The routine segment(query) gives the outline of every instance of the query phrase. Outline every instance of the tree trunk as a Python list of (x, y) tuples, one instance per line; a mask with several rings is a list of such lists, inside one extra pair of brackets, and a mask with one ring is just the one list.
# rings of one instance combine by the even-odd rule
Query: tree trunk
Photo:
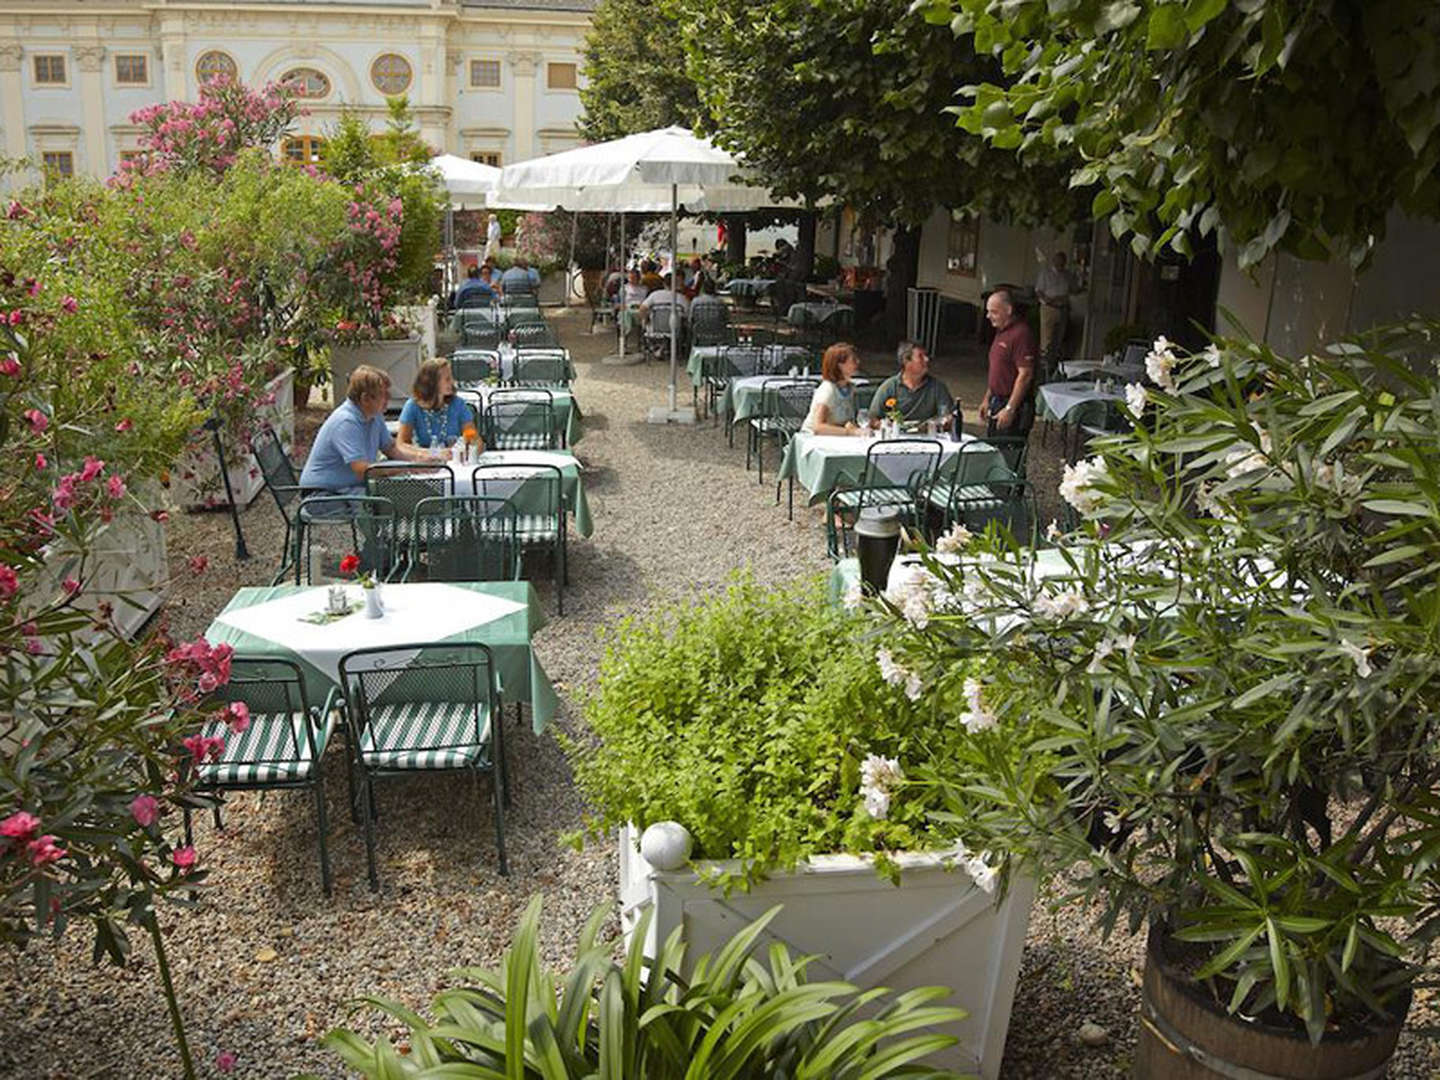
[(746, 218), (742, 215), (729, 215), (723, 218), (727, 229), (725, 263), (732, 265), (738, 264), (743, 266), (746, 261)]
[(907, 289), (914, 286), (918, 275), (918, 262), (921, 232), (919, 228), (900, 226), (893, 233), (892, 252), (886, 266), (886, 327), (888, 339), (896, 342), (905, 335), (907, 319)]
[(819, 215), (813, 211), (807, 211), (801, 215), (799, 222), (795, 274), (798, 281), (808, 281), (814, 271), (816, 234)]

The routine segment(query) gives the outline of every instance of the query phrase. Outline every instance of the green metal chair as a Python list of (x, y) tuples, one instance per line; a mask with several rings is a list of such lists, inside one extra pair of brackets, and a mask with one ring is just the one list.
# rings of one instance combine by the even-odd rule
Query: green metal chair
[(341, 579), (339, 564), (345, 555), (355, 553), (360, 557), (362, 569), (385, 579), (391, 578), (403, 561), (397, 538), (397, 515), (395, 505), (385, 497), (356, 496), (310, 496), (299, 504), (296, 523), (295, 584), (316, 585)]
[(519, 579), (521, 551), (517, 533), (515, 509), (505, 499), (472, 495), (424, 498), (416, 505), (411, 530), (412, 543), (411, 568), (424, 566), (426, 581), (511, 581)]
[(364, 826), (369, 881), (372, 891), (379, 891), (375, 832), (378, 815), (373, 784), (378, 779), (428, 772), (461, 772), (471, 774), (477, 790), (481, 774), (492, 776), (496, 842), (500, 874), (508, 875), (504, 839), (504, 807), (509, 803), (500, 695), (492, 654), (482, 643), (422, 643), (360, 650), (344, 655), (339, 664), (340, 683), (346, 699), (352, 757)]
[(778, 377), (764, 381), (761, 388), (761, 406), (759, 414), (751, 417), (747, 423), (746, 469), (749, 470), (752, 450), (758, 465), (758, 483), (764, 484), (763, 466), (764, 446), (767, 441), (774, 440), (780, 452), (804, 423), (817, 385), (814, 381)]
[(545, 346), (522, 346), (517, 348), (510, 383), (514, 386), (544, 387), (549, 386), (569, 386), (573, 370), (568, 351), (562, 348)]
[(454, 351), (449, 358), (453, 377), (457, 387), (474, 388), (494, 381), (498, 381), (501, 375), (501, 363), (498, 349), (465, 348)]
[(1065, 419), (1070, 428), (1070, 440), (1066, 460), (1072, 464), (1085, 454), (1090, 440), (1110, 434), (1124, 433), (1130, 430), (1131, 422), (1117, 401), (1106, 399), (1084, 401), (1072, 408)]
[(563, 442), (555, 416), (553, 395), (548, 389), (524, 387), (493, 391), (486, 402), (483, 419), (482, 431), (486, 447), (493, 450), (548, 450), (558, 448)]
[(272, 579), (271, 584), (278, 584), (286, 575), (296, 557), (296, 549), (294, 545), (297, 509), (301, 496), (298, 471), (284, 450), (274, 429), (268, 427), (251, 438), (251, 449), (260, 468), (264, 486), (270, 492), (285, 523), (285, 534), (280, 565)]
[[(332, 736), (340, 703), (333, 688), (318, 711), (311, 706), (300, 667), (290, 660), (233, 656), (229, 680), (210, 697), (213, 705), (241, 704), (248, 710), (248, 724), (243, 731), (233, 731), (226, 719), (208, 719), (200, 733), (207, 738), (223, 738), (224, 746), (218, 758), (200, 763), (196, 769), (196, 790), (217, 793), (245, 790), (308, 790), (314, 798), (323, 892), (330, 896), (333, 884), (327, 845), (328, 825), (320, 764)], [(186, 844), (192, 843), (191, 809), (183, 810)], [(219, 824), (219, 804), (214, 813)]]
[(837, 486), (827, 499), (827, 550), (832, 559), (839, 560), (842, 543), (846, 556), (850, 551), (849, 534), (862, 509), (882, 507), (899, 508), (912, 524), (918, 524), (918, 505), (920, 493), (930, 484), (942, 456), (942, 445), (935, 439), (900, 438), (872, 441), (867, 450), (865, 466), (858, 484)]
[(389, 500), (394, 509), (395, 535), (396, 550), (401, 553), (401, 571), (408, 573), (409, 558), (414, 546), (411, 531), (415, 507), (422, 499), (454, 495), (454, 475), (446, 465), (427, 465), (404, 462), (385, 462), (373, 465), (366, 471), (366, 485), (368, 494)]
[(493, 464), (476, 466), (471, 476), (475, 494), (504, 501), (514, 508), (516, 537), (522, 549), (547, 549), (551, 551), (558, 614), (563, 614), (564, 588), (568, 583), (567, 521), (563, 492), (563, 474), (558, 466), (545, 464)]

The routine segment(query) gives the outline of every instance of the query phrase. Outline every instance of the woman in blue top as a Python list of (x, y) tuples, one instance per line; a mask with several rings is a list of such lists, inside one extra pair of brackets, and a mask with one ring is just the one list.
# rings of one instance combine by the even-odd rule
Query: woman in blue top
[(397, 442), (404, 446), (416, 446), (422, 448), (441, 448), (450, 446), (460, 437), (465, 427), (475, 423), (473, 412), (465, 401), (456, 396), (454, 379), (448, 360), (444, 358), (424, 361), (420, 366), (412, 387), (412, 394), (403, 407), (399, 419)]

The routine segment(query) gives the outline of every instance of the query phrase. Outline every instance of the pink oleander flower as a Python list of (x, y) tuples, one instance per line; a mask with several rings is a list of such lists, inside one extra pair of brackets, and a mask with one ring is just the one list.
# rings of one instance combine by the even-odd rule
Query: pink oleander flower
[(14, 595), (18, 589), (18, 576), (15, 570), (8, 565), (0, 565), (0, 599), (8, 599)]
[(129, 418), (124, 418), (116, 423), (114, 430), (121, 433), (128, 431), (133, 427), (133, 421)]
[(82, 585), (77, 579), (71, 578), (66, 578), (62, 583), (62, 588), (68, 596), (73, 597), (81, 591)]
[(250, 724), (250, 715), (248, 707), (244, 702), (231, 702), (226, 711), (230, 731), (235, 734), (242, 734), (247, 730)]
[(138, 824), (147, 828), (157, 820), (159, 815), (159, 803), (154, 797), (148, 794), (141, 794), (136, 797), (130, 805), (131, 814)]
[(189, 563), (192, 573), (197, 574), (203, 573), (208, 568), (208, 557), (204, 555), (198, 555), (191, 558)]
[(91, 455), (86, 457), (78, 479), (84, 482), (90, 482), (104, 472), (105, 462)]
[(44, 413), (37, 409), (32, 408), (23, 413), (24, 418), (30, 423), (32, 433), (37, 435), (42, 433), (49, 427), (49, 419)]
[(40, 825), (40, 819), (36, 816), (24, 811), (17, 811), (0, 822), (0, 837), (18, 841), (26, 841), (36, 833)]
[(0, 374), (10, 377), (15, 377), (19, 375), (21, 371), (21, 367), (15, 354), (11, 353), (5, 357), (0, 362)]
[(169, 517), (168, 512), (163, 510), (154, 510), (150, 515), (155, 522), (163, 523), (167, 522)]
[(74, 474), (63, 477), (51, 493), (51, 498), (54, 509), (62, 513), (72, 508), (76, 500)]
[(39, 296), (43, 288), (42, 283), (37, 279), (31, 279), (28, 283), (28, 292), (31, 297)]
[(68, 295), (61, 300), (61, 306), (67, 313), (75, 313), (78, 309), (78, 302), (75, 297)]
[(52, 863), (67, 856), (67, 851), (55, 844), (56, 836), (47, 834), (29, 842), (27, 846), (28, 855), (32, 865), (38, 867)]
[(235, 1070), (237, 1063), (237, 1057), (233, 1052), (223, 1051), (216, 1056), (215, 1065), (218, 1072), (229, 1073)]
[(200, 674), (197, 683), (199, 690), (203, 693), (211, 693), (220, 686), (220, 681), (215, 673), (211, 671), (205, 671)]
[(126, 494), (127, 488), (126, 484), (123, 478), (117, 475), (112, 475), (107, 482), (107, 493), (113, 499), (120, 499)]
[(188, 873), (196, 865), (196, 853), (193, 846), (187, 845), (174, 850), (171, 857), (174, 865), (183, 873)]
[(24, 644), (25, 650), (29, 655), (40, 655), (43, 651), (43, 645), (38, 637), (27, 637)]
[(41, 452), (37, 452), (34, 459), (34, 465), (36, 469), (42, 470), (48, 467), (48, 460), (45, 454)]

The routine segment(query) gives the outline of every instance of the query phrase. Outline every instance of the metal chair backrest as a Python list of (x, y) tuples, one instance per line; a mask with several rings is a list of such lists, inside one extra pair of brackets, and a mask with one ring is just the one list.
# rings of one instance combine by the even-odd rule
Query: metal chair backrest
[(485, 496), (462, 495), (424, 498), (416, 504), (411, 525), (413, 565), (426, 565), (428, 581), (460, 581), (515, 580), (518, 576), (520, 553), (517, 539), (515, 510), (505, 499)]
[(762, 369), (766, 359), (766, 349), (751, 345), (732, 345), (721, 348), (718, 367), (718, 371), (721, 377), (744, 377), (762, 373)]
[(1127, 344), (1121, 362), (1122, 367), (1144, 367), (1146, 358), (1152, 347), (1149, 342), (1133, 341)]
[(517, 348), (529, 345), (553, 347), (559, 347), (559, 339), (553, 329), (547, 324), (543, 322), (536, 323), (523, 323), (512, 327), (509, 333), (510, 340)]
[(397, 538), (403, 546), (408, 546), (410, 526), (415, 506), (424, 498), (454, 495), (454, 475), (445, 465), (428, 465), (403, 462), (386, 462), (370, 466), (366, 474), (366, 487), (369, 494), (389, 499), (395, 508)]
[(485, 406), (483, 430), (486, 447), (493, 450), (524, 449), (553, 449), (559, 445), (552, 402), (545, 400), (529, 400), (505, 399), (492, 396)]
[(769, 380), (762, 384), (762, 397), (761, 412), (764, 417), (784, 422), (794, 430), (798, 429), (807, 417), (818, 381), (812, 380), (778, 378)]
[(645, 333), (649, 336), (670, 336), (673, 324), (676, 330), (683, 332), (685, 324), (685, 313), (672, 304), (658, 304), (648, 308), (648, 312)]
[(986, 436), (981, 445), (988, 445), (1000, 453), (1008, 468), (1015, 478), (1025, 479), (1028, 457), (1029, 441), (1027, 436), (1009, 436), (996, 434)]
[(289, 518), (289, 508), (299, 495), (299, 478), (293, 463), (285, 451), (274, 428), (267, 428), (251, 438), (251, 448), (261, 470), (262, 480), (265, 486), (271, 493), (282, 514)]
[(846, 307), (837, 307), (827, 313), (819, 320), (818, 328), (823, 336), (835, 336), (850, 335), (854, 329), (854, 312), (852, 308)]
[(722, 303), (692, 303), (690, 318), (692, 329), (697, 341), (703, 336), (723, 335), (728, 336), (729, 324), (728, 308)]
[(449, 358), (453, 378), (458, 386), (472, 386), (484, 383), (500, 374), (501, 366), (499, 354), (497, 350), (464, 348), (454, 351)]
[(353, 553), (360, 557), (362, 570), (385, 578), (398, 564), (400, 552), (397, 537), (397, 516), (394, 504), (385, 497), (353, 495), (310, 496), (299, 503), (296, 526), (300, 529), (295, 582), (314, 584), (341, 578), (339, 563), (345, 555)]
[(496, 744), (491, 756), (498, 759), (503, 736), (497, 713), (496, 671), (489, 648), (477, 642), (443, 642), (358, 650), (344, 655), (339, 662), (339, 676), (358, 746), (364, 745), (386, 707), (441, 704), (471, 706), (448, 724), (439, 726), (414, 724), (410, 728), (415, 737), (400, 743), (392, 737), (386, 744), (386, 753), (455, 750), (484, 745), (487, 738)]
[(933, 478), (942, 456), (942, 445), (935, 439), (898, 438), (872, 442), (868, 448), (862, 482), (863, 488), (902, 487), (915, 488)]
[(540, 517), (552, 520), (557, 527), (564, 512), (563, 499), (563, 474), (559, 466), (541, 463), (531, 464), (511, 464), (498, 463), (477, 466), (472, 473), (472, 483), (477, 494), (506, 501), (521, 519)]
[[(250, 725), (241, 744), (246, 752), (238, 757), (233, 744), (227, 739), (227, 763), (276, 764), (318, 759), (315, 725), (302, 673), (297, 663), (286, 659), (235, 655), (231, 658), (229, 679), (210, 696), (218, 704), (242, 703), (248, 708)], [(296, 716), (303, 717), (303, 725), (294, 723)], [(307, 744), (301, 745), (301, 730)]]
[(570, 381), (570, 366), (567, 353), (563, 350), (541, 350), (521, 349), (516, 354), (511, 382), (518, 385), (553, 385), (568, 386)]

